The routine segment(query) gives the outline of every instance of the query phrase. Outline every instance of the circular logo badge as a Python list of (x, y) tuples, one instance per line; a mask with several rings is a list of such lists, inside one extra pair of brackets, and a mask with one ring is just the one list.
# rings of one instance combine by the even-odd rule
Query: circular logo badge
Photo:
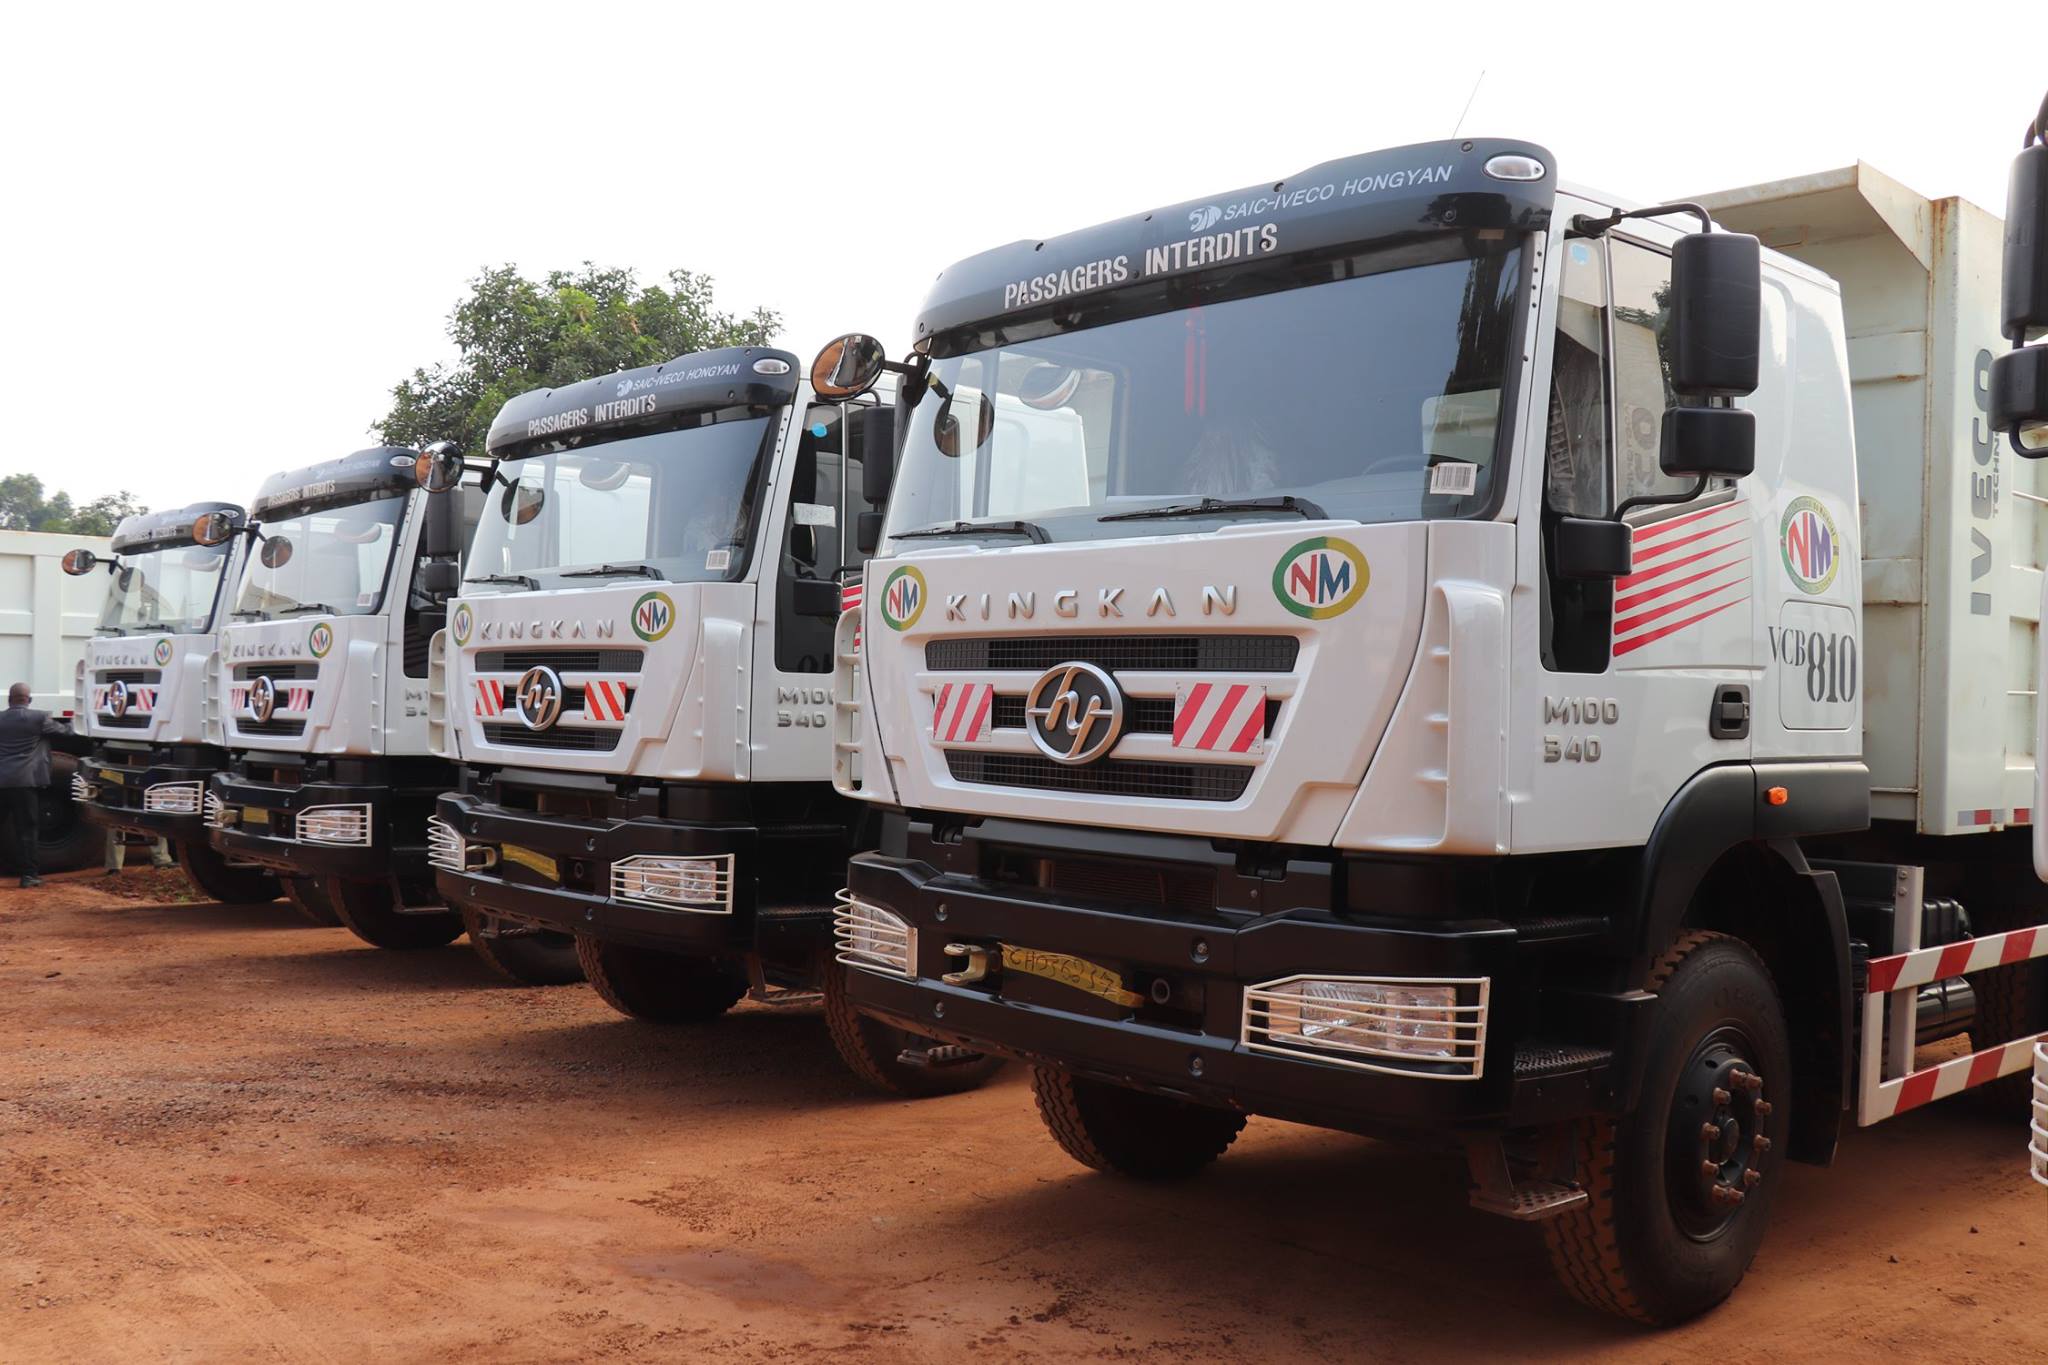
[(253, 681), (250, 691), (249, 704), (252, 717), (259, 724), (269, 723), (275, 711), (277, 699), (274, 681), (269, 675), (258, 675)]
[(308, 637), (308, 649), (315, 659), (325, 658), (334, 643), (334, 633), (330, 623), (320, 622), (313, 626)]
[(517, 684), (516, 695), (517, 710), (522, 722), (529, 730), (543, 731), (552, 727), (560, 716), (564, 697), (564, 689), (559, 675), (547, 666), (535, 666), (524, 673)]
[(171, 659), (172, 651), (171, 641), (166, 637), (156, 642), (153, 651), (154, 660), (160, 666), (167, 665)]
[(467, 603), (461, 603), (455, 608), (451, 622), (453, 638), (458, 646), (467, 645), (474, 625), (473, 611)]
[(1333, 537), (1315, 537), (1298, 543), (1283, 554), (1273, 573), (1272, 586), (1280, 605), (1296, 615), (1316, 621), (1343, 614), (1363, 596), (1369, 581), (1369, 567), (1363, 552), (1347, 541)]
[(1792, 500), (1783, 517), (1780, 536), (1782, 561), (1794, 584), (1807, 594), (1820, 594), (1831, 586), (1838, 572), (1844, 549), (1838, 529), (1825, 506), (1812, 496), (1801, 496)]
[(1118, 742), (1125, 719), (1125, 699), (1110, 674), (1093, 664), (1074, 662), (1054, 666), (1038, 677), (1026, 697), (1025, 715), (1030, 736), (1038, 749), (1053, 761), (1070, 765), (1086, 764), (1100, 758)]
[(650, 643), (661, 640), (672, 629), (676, 614), (672, 600), (663, 592), (653, 591), (642, 595), (636, 602), (631, 612), (631, 627), (639, 638)]
[(906, 630), (918, 620), (925, 604), (928, 590), (923, 575), (916, 567), (904, 566), (895, 570), (886, 581), (882, 593), (881, 614), (886, 624), (898, 631)]
[(127, 684), (123, 681), (118, 679), (111, 684), (108, 695), (108, 713), (115, 718), (123, 718), (127, 712), (130, 702), (130, 696)]

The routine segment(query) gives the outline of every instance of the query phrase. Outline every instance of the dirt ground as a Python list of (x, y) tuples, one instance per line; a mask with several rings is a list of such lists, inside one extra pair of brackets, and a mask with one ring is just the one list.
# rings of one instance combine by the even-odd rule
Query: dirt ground
[(664, 1031), (619, 1018), (583, 986), (528, 991), (499, 985), (465, 946), (401, 955), (298, 921), (288, 908), (139, 903), (80, 875), (28, 892), (0, 888), (0, 1361), (813, 1359), (853, 1361), (1295, 1359), (1899, 1360), (2014, 1361), (2048, 1356), (2048, 1198), (2024, 1176), (2023, 1127), (1940, 1106), (1851, 1137), (1834, 1170), (1792, 1169), (1765, 1252), (1732, 1302), (1690, 1328), (1652, 1335), (1579, 1311), (1552, 1289), (1536, 1232), (1466, 1208), (1461, 1162), (1257, 1119), (1212, 1174), (1186, 1187), (1146, 1188), (1084, 1172), (1043, 1136), (1020, 1075), (973, 1094), (913, 1104), (872, 1097), (840, 1070), (815, 1011), (744, 1007), (715, 1025)]

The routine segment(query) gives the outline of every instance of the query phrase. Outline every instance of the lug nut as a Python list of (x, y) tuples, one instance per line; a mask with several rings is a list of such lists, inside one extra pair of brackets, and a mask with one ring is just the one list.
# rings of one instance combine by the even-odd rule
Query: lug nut
[(1753, 1102), (1754, 1113), (1759, 1117), (1768, 1117), (1773, 1111), (1773, 1105), (1769, 1102), (1760, 1099)]
[(1731, 1103), (1732, 1097), (1728, 1090), (1716, 1087), (1712, 1092), (1712, 1099), (1716, 1106), (1725, 1106)]
[(1701, 1174), (1708, 1178), (1715, 1178), (1719, 1176), (1720, 1166), (1712, 1160), (1702, 1160), (1701, 1165)]
[(1752, 1188), (1759, 1183), (1762, 1177), (1760, 1172), (1754, 1168), (1750, 1168), (1743, 1173), (1743, 1184), (1745, 1188)]
[(1756, 1135), (1753, 1140), (1753, 1148), (1758, 1155), (1768, 1153), (1772, 1147), (1771, 1140), (1762, 1135)]
[(1741, 1203), (1746, 1197), (1743, 1191), (1728, 1185), (1717, 1184), (1711, 1192), (1711, 1196), (1716, 1202), (1733, 1205)]
[(1702, 1124), (1701, 1137), (1703, 1142), (1712, 1143), (1718, 1141), (1722, 1134), (1721, 1127), (1711, 1122)]

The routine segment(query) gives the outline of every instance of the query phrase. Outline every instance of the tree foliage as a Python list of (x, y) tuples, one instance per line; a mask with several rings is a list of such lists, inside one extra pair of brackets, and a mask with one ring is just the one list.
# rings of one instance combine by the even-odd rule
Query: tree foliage
[(535, 388), (561, 386), (620, 369), (656, 364), (685, 353), (721, 346), (768, 344), (782, 325), (778, 313), (758, 308), (745, 317), (721, 311), (715, 306), (712, 276), (680, 270), (669, 271), (665, 284), (642, 284), (630, 269), (599, 268), (587, 262), (577, 271), (552, 271), (541, 281), (528, 280), (510, 265), (484, 271), (453, 310), (447, 329), (460, 354), (456, 363), (417, 370), (393, 389), (393, 407), (372, 429), (387, 444), (416, 444), (449, 439), (467, 453), (481, 453), (490, 423), (506, 399)]
[(68, 493), (61, 491), (47, 497), (41, 480), (32, 474), (20, 473), (0, 478), (0, 529), (96, 536), (110, 536), (122, 518), (145, 511), (143, 504), (131, 493), (122, 491), (94, 498), (79, 508)]

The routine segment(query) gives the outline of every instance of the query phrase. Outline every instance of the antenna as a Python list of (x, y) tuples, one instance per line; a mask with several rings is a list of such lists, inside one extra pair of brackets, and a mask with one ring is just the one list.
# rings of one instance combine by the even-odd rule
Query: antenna
[(1486, 70), (1482, 67), (1450, 136), (1456, 138), (1477, 94), (1486, 74)]

